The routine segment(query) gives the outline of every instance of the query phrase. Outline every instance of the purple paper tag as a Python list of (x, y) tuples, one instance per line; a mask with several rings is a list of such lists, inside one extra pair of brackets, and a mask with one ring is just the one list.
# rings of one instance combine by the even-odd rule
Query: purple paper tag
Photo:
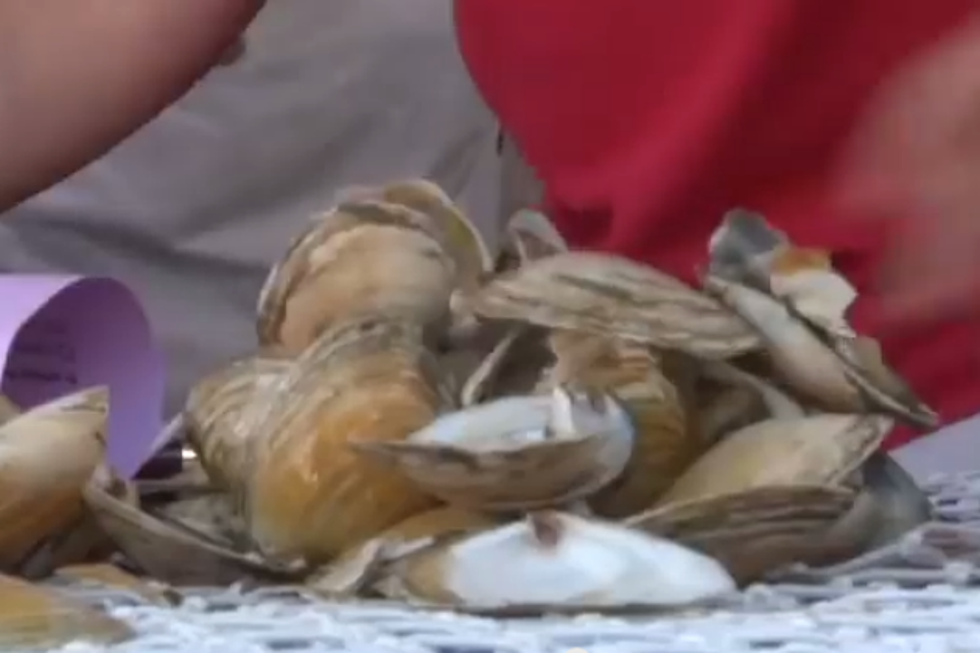
[(154, 339), (146, 317), (135, 295), (120, 282), (106, 278), (87, 278), (71, 276), (0, 275), (0, 295), (4, 304), (0, 316), (0, 368), (3, 392), (22, 407), (28, 408), (86, 387), (106, 385), (110, 392), (110, 413), (108, 443), (109, 459), (118, 473), (132, 478), (153, 453), (152, 447), (162, 427), (162, 413), (165, 383), (162, 351)]

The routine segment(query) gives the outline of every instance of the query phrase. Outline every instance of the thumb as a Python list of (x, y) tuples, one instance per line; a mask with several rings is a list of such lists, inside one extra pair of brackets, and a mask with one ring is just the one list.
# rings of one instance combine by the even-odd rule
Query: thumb
[(110, 149), (181, 96), (216, 63), (260, 9), (260, 0), (75, 0), (0, 0), (0, 212), (72, 173)]

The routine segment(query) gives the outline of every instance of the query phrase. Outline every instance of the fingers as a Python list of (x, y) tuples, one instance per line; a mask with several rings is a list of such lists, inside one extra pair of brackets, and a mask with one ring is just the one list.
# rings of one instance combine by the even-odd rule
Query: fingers
[(100, 155), (172, 103), (217, 62), (259, 10), (259, 0), (71, 0), (0, 0), (0, 211), (68, 175)]

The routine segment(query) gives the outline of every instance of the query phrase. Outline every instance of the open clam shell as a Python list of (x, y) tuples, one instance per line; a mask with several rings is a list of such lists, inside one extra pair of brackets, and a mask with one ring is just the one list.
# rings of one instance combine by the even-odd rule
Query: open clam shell
[[(847, 489), (821, 486), (774, 486), (752, 488), (741, 492), (691, 501), (669, 504), (629, 518), (624, 524), (669, 539), (704, 553), (721, 562), (740, 584), (755, 581), (768, 573), (793, 563), (808, 563), (818, 559), (824, 562), (830, 554), (840, 555), (842, 541), (835, 541), (833, 550), (814, 544), (845, 517), (854, 505), (855, 493)], [(866, 538), (853, 538), (846, 553), (855, 554)]]
[(293, 577), (301, 569), (297, 566), (278, 565), (264, 560), (253, 552), (231, 549), (226, 542), (213, 541), (205, 534), (178, 523), (151, 514), (115, 496), (93, 483), (85, 489), (85, 499), (102, 528), (126, 557), (148, 574), (161, 581), (177, 585), (227, 585), (246, 579), (265, 581), (282, 581)]
[(453, 393), (422, 341), (421, 327), (408, 323), (364, 321), (341, 325), (323, 335), (297, 362), (280, 387), (277, 400), (259, 423), (250, 456), (250, 472), (246, 495), (246, 520), (251, 537), (263, 554), (284, 559), (302, 558), (317, 565), (409, 516), (433, 506), (434, 501), (412, 483), (351, 449), (350, 442), (397, 443), (431, 423), (441, 411), (453, 405)]
[(678, 391), (662, 372), (659, 358), (643, 345), (588, 334), (554, 331), (550, 339), (556, 362), (544, 380), (543, 387), (547, 389), (563, 386), (588, 393), (610, 393), (621, 402), (631, 417), (636, 435), (634, 450), (623, 474), (589, 500), (589, 505), (600, 516), (614, 518), (623, 517), (649, 507), (706, 448), (693, 431), (689, 430), (685, 413)]
[(55, 589), (38, 586), (9, 576), (0, 575), (0, 649), (7, 651), (48, 651), (70, 644), (112, 645), (134, 638), (136, 633), (126, 624), (101, 611), (74, 600)]
[(544, 372), (554, 361), (554, 356), (547, 344), (547, 331), (530, 325), (511, 325), (467, 378), (460, 393), (462, 406), (472, 406), (485, 401), (506, 396), (530, 394), (538, 386)]
[(574, 609), (592, 610), (636, 606), (679, 606), (725, 595), (735, 589), (732, 578), (718, 562), (683, 546), (614, 524), (591, 520), (564, 513), (546, 512), (530, 514), (525, 520), (437, 543), (395, 562), (380, 587), (389, 597), (467, 609), (516, 609), (547, 612)]
[(619, 476), (630, 458), (635, 436), (628, 414), (608, 394), (597, 398), (571, 393), (558, 387), (550, 396), (508, 397), (444, 415), (401, 442), (355, 443), (357, 449), (373, 457), (390, 461), (418, 486), (428, 493), (452, 504), (490, 510), (509, 510), (561, 505), (589, 496)]
[(258, 328), (261, 345), (286, 353), (299, 354), (325, 330), (339, 323), (357, 317), (385, 316), (395, 319), (412, 319), (424, 324), (441, 324), (448, 316), (450, 296), (456, 284), (456, 265), (440, 241), (441, 233), (428, 217), (408, 207), (390, 203), (361, 201), (343, 204), (314, 223), (308, 232), (295, 241), (283, 260), (272, 269), (261, 292), (258, 307)]
[(759, 334), (743, 319), (715, 299), (695, 290), (674, 277), (626, 259), (597, 253), (569, 252), (528, 262), (516, 270), (497, 275), (479, 290), (462, 299), (468, 309), (483, 318), (527, 322), (546, 327), (588, 332), (635, 341), (661, 348), (680, 350), (702, 358), (727, 358), (762, 347)]
[(263, 357), (254, 357), (235, 362), (203, 378), (190, 390), (184, 412), (187, 439), (212, 482), (225, 489), (241, 490), (246, 477), (249, 438), (254, 432), (255, 415), (263, 409), (262, 403), (272, 401), (274, 386), (290, 366), (290, 361)]
[(104, 386), (80, 391), (33, 408), (0, 426), (0, 564), (0, 569), (16, 568), (36, 546), (46, 539), (68, 529), (83, 516), (82, 490), (102, 461), (105, 450), (104, 438), (108, 415), (108, 391)]
[(768, 419), (736, 431), (715, 445), (691, 466), (657, 502), (658, 507), (673, 503), (733, 494), (763, 486), (826, 485), (839, 483), (858, 468), (879, 446), (893, 425), (891, 418), (875, 415), (854, 415), (820, 414), (793, 419)]

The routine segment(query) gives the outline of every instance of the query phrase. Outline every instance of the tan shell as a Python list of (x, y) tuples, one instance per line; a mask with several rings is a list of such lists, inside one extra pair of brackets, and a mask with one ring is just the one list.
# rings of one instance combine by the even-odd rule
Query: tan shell
[[(451, 504), (486, 510), (505, 511), (561, 505), (587, 497), (619, 476), (628, 462), (634, 443), (634, 433), (628, 417), (620, 405), (607, 396), (597, 401), (598, 408), (559, 389), (551, 396), (508, 397), (444, 415), (404, 441), (357, 443), (357, 449), (374, 458), (389, 461), (427, 493)], [(582, 411), (583, 420), (567, 431), (552, 429), (557, 412), (555, 406), (566, 395), (571, 405)]]
[(558, 331), (553, 333), (550, 340), (557, 361), (543, 383), (544, 390), (566, 385), (572, 389), (595, 393), (610, 393), (623, 402), (632, 419), (636, 433), (634, 451), (624, 473), (614, 482), (588, 501), (595, 513), (604, 517), (618, 518), (635, 513), (650, 506), (706, 448), (694, 433), (689, 431), (683, 407), (675, 386), (663, 375), (659, 359), (646, 346), (587, 334)]
[(180, 597), (178, 593), (159, 582), (138, 578), (111, 564), (102, 563), (90, 564), (72, 565), (60, 568), (55, 572), (55, 578), (72, 583), (134, 593), (150, 603), (162, 607), (168, 607), (180, 603)]
[(83, 515), (82, 490), (102, 461), (105, 449), (104, 438), (108, 415), (108, 390), (102, 387), (83, 390), (41, 405), (0, 426), (0, 559), (0, 569), (15, 569), (37, 545), (48, 538), (73, 526)]
[(411, 517), (365, 542), (346, 551), (323, 570), (307, 579), (306, 584), (312, 590), (331, 597), (352, 597), (378, 580), (386, 564), (414, 551), (417, 545), (424, 546), (443, 537), (485, 529), (500, 523), (494, 516), (453, 506), (443, 506)]
[(135, 638), (135, 633), (127, 624), (110, 616), (103, 611), (88, 606), (71, 598), (55, 589), (36, 585), (8, 576), (0, 575), (0, 651), (35, 651), (42, 652), (57, 649), (69, 644), (82, 644), (109, 645), (123, 642)]
[(323, 335), (297, 362), (296, 367), (285, 379), (278, 398), (260, 424), (252, 452), (245, 515), (251, 537), (264, 554), (284, 559), (303, 558), (316, 565), (411, 515), (431, 507), (434, 501), (405, 479), (350, 449), (350, 442), (399, 442), (431, 422), (439, 412), (452, 404), (452, 397), (424, 344), (420, 327), (409, 324), (367, 321), (341, 325)]
[(714, 446), (685, 472), (657, 503), (658, 507), (674, 503), (739, 493), (749, 489), (767, 486), (822, 485), (838, 483), (859, 467), (879, 446), (891, 428), (892, 420), (884, 416), (820, 414), (794, 419), (769, 419), (749, 426), (730, 435)]
[(224, 489), (240, 491), (245, 480), (249, 438), (254, 431), (255, 412), (262, 410), (262, 404), (271, 400), (277, 382), (290, 367), (290, 361), (260, 357), (254, 357), (235, 362), (203, 378), (190, 390), (185, 409), (186, 437), (211, 481)]
[(204, 535), (171, 521), (156, 517), (107, 492), (93, 482), (85, 489), (85, 499), (101, 527), (123, 553), (135, 564), (157, 580), (176, 585), (227, 585), (246, 579), (271, 580), (283, 581), (298, 571), (298, 567), (277, 566), (266, 562), (253, 553), (233, 550), (222, 542), (213, 542)]
[(595, 253), (569, 252), (529, 262), (517, 270), (497, 275), (479, 291), (465, 298), (468, 309), (485, 318), (528, 322), (546, 327), (588, 332), (640, 342), (664, 349), (677, 349), (703, 358), (727, 358), (762, 347), (760, 337), (750, 325), (715, 299), (699, 292), (667, 274), (622, 258)]
[(349, 200), (373, 199), (410, 208), (429, 217), (437, 229), (441, 231), (449, 252), (455, 260), (461, 285), (475, 285), (483, 275), (493, 269), (493, 260), (483, 238), (475, 226), (445, 192), (437, 185), (425, 179), (413, 179), (394, 182), (381, 187), (348, 189), (344, 194)]
[(734, 494), (667, 505), (630, 518), (625, 524), (683, 544), (719, 560), (740, 584), (756, 581), (767, 573), (793, 563), (825, 562), (836, 557), (856, 554), (869, 533), (833, 542), (824, 536), (852, 510), (856, 495), (847, 489), (816, 486), (754, 487)]
[(440, 241), (441, 233), (428, 217), (407, 207), (388, 203), (363, 201), (344, 204), (314, 222), (309, 231), (295, 241), (282, 261), (273, 268), (263, 287), (258, 304), (258, 330), (261, 345), (288, 354), (299, 354), (322, 333), (340, 322), (359, 317), (385, 316), (396, 319), (412, 319), (424, 324), (438, 324), (448, 317), (449, 302), (455, 283), (455, 264)]

